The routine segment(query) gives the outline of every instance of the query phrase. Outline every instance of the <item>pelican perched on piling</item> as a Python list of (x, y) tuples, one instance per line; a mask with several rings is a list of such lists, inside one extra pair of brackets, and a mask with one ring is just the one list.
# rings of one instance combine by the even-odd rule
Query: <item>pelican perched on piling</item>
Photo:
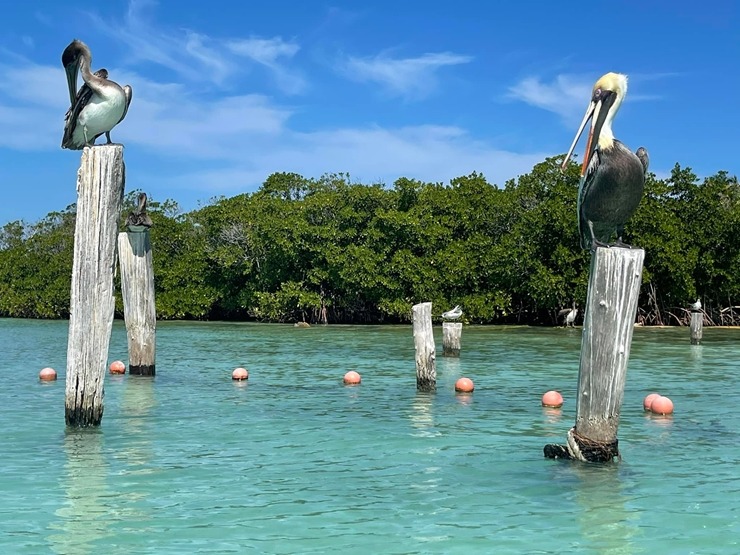
[(152, 227), (153, 223), (150, 217), (146, 212), (147, 195), (143, 192), (139, 194), (137, 207), (129, 213), (126, 222), (126, 227), (128, 231), (137, 232), (145, 231)]
[(701, 311), (702, 307), (702, 303), (701, 302), (698, 298), (696, 302), (691, 304), (690, 307), (692, 311), (697, 311), (695, 312)]
[[(615, 73), (607, 73), (596, 82), (593, 88), (591, 100), (571, 146), (563, 162), (561, 169), (565, 170), (580, 137), (588, 122), (592, 121), (587, 141), (586, 151), (582, 165), (578, 196), (579, 229), (582, 247), (587, 250), (602, 246), (631, 247), (623, 242), (624, 226), (636, 210), (642, 197), (649, 160), (647, 151), (642, 147), (634, 154), (613, 136), (612, 122), (627, 92), (627, 76)], [(616, 243), (608, 243), (616, 232)]]
[[(92, 56), (89, 48), (81, 41), (75, 39), (65, 49), (62, 55), (62, 63), (66, 71), (71, 106), (66, 112), (62, 148), (78, 150), (93, 144), (100, 135), (105, 134), (109, 145), (111, 142), (109, 131), (124, 119), (132, 98), (132, 88), (128, 85), (123, 87), (108, 79), (108, 70), (102, 69), (92, 73), (91, 68)], [(77, 76), (80, 72), (84, 83), (77, 92)]]
[(458, 319), (462, 316), (463, 312), (460, 306), (458, 305), (452, 309), (442, 314), (442, 318), (446, 320), (454, 320)]

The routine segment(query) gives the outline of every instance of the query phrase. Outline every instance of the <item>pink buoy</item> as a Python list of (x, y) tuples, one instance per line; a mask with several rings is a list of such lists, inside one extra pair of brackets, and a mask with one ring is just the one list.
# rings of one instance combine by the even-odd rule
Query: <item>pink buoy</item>
[(654, 400), (658, 397), (660, 397), (660, 393), (651, 393), (644, 398), (643, 403), (643, 407), (645, 411), (649, 411), (651, 410), (651, 406)]
[(111, 363), (109, 367), (109, 372), (112, 374), (125, 374), (126, 368), (125, 364), (122, 361), (118, 360)]
[(657, 396), (652, 402), (650, 410), (655, 414), (664, 415), (669, 415), (673, 413), (674, 407), (673, 402), (667, 397), (661, 396)]
[(562, 395), (559, 392), (554, 390), (550, 390), (543, 395), (541, 403), (544, 407), (555, 408), (561, 408), (564, 402)]
[(461, 377), (456, 381), (455, 386), (455, 391), (463, 393), (469, 393), (474, 391), (474, 384), (472, 380), (466, 377)]
[(247, 370), (244, 368), (240, 367), (235, 369), (234, 369), (232, 373), (232, 379), (235, 380), (241, 381), (242, 380), (248, 380), (249, 374)]
[(39, 373), (39, 379), (42, 381), (53, 381), (57, 379), (57, 373), (53, 368), (47, 367), (42, 369)]
[(343, 383), (349, 385), (356, 385), (361, 383), (361, 377), (359, 373), (355, 371), (348, 371), (343, 378)]

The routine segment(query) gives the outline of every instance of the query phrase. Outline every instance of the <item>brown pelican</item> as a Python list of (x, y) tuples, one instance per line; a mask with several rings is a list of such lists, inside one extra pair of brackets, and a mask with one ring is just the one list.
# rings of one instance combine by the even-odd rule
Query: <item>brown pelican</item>
[(607, 73), (594, 84), (591, 100), (572, 144), (562, 164), (564, 170), (587, 123), (592, 120), (582, 167), (578, 196), (579, 229), (582, 248), (593, 249), (599, 246), (607, 246), (616, 230), (617, 240), (611, 246), (631, 248), (622, 241), (625, 224), (636, 210), (641, 200), (649, 161), (647, 151), (642, 147), (634, 154), (613, 136), (612, 122), (627, 92), (627, 76), (615, 73)]
[(452, 309), (442, 314), (442, 318), (446, 320), (453, 320), (457, 319), (461, 317), (463, 313), (461, 307), (458, 305)]
[(137, 232), (147, 231), (153, 224), (153, 223), (150, 217), (146, 212), (147, 195), (143, 192), (139, 194), (137, 208), (131, 211), (126, 221), (126, 227), (128, 231)]
[[(111, 143), (110, 130), (124, 119), (132, 98), (132, 88), (127, 85), (123, 87), (108, 79), (108, 73), (104, 68), (92, 74), (91, 67), (92, 56), (89, 47), (75, 38), (62, 54), (62, 63), (66, 71), (71, 105), (66, 114), (62, 144), (62, 148), (78, 150), (93, 144), (100, 135), (105, 134), (109, 145)], [(81, 73), (84, 83), (77, 93), (77, 73)]]

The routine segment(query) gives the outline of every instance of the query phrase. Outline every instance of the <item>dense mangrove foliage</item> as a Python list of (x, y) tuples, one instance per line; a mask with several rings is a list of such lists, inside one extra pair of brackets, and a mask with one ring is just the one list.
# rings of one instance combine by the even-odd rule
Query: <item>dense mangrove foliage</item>
[[(575, 209), (580, 167), (573, 163), (565, 174), (559, 170), (560, 157), (544, 160), (530, 172), (497, 188), (476, 172), (441, 185), (400, 178), (391, 186), (353, 183), (347, 174), (330, 174), (314, 180), (290, 173), (273, 173), (255, 193), (216, 199), (198, 210), (181, 214), (175, 201), (150, 202), (158, 318), (166, 319), (248, 319), (279, 322), (377, 323), (409, 321), (413, 303), (432, 300), (435, 315), (459, 303), (470, 323), (556, 324), (558, 311), (575, 303), (582, 307), (586, 297), (590, 253), (580, 250)], [(668, 179), (649, 178), (641, 208), (628, 225), (625, 241), (647, 250), (638, 318), (646, 324), (678, 324), (687, 321), (687, 304), (701, 298), (708, 316), (715, 324), (737, 323), (740, 300), (740, 189), (737, 178), (721, 172), (701, 180), (689, 169), (676, 165)], [(75, 216), (74, 205), (30, 225), (16, 220), (0, 229), (0, 316), (62, 319), (68, 316)], [(127, 194), (121, 223), (134, 204), (137, 191)]]

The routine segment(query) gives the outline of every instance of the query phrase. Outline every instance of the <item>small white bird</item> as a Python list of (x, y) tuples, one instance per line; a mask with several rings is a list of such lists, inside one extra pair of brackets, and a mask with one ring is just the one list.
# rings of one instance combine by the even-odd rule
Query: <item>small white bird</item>
[(701, 311), (702, 307), (702, 305), (700, 299), (696, 299), (698, 300), (696, 302), (691, 304), (690, 307), (692, 311)]
[(461, 307), (458, 305), (452, 309), (442, 314), (442, 318), (448, 320), (453, 320), (457, 319), (461, 317), (463, 313)]

